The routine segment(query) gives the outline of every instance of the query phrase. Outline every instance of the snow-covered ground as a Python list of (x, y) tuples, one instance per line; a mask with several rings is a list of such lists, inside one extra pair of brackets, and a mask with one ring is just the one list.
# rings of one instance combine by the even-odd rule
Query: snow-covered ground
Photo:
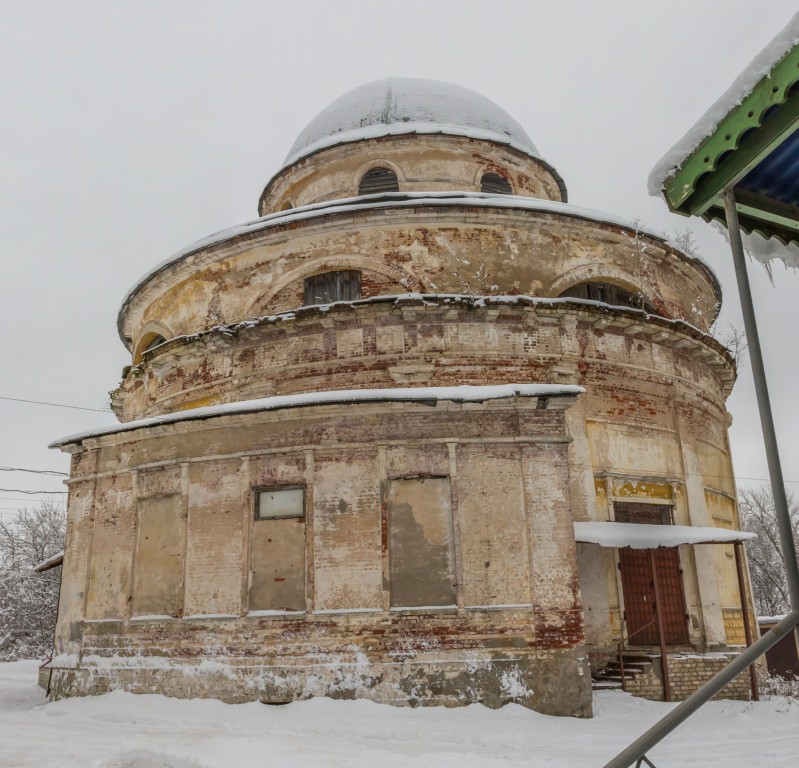
[[(36, 664), (32, 662), (0, 663), (0, 767), (55, 766), (62, 768), (271, 768), (320, 766), (350, 768), (432, 767), (567, 766), (571, 768), (598, 768), (673, 706), (636, 699), (619, 692), (602, 692), (595, 697), (596, 718), (584, 721), (543, 716), (513, 704), (496, 711), (477, 705), (456, 709), (432, 708), (395, 708), (362, 701), (311, 700), (283, 706), (257, 704), (229, 705), (207, 700), (177, 700), (155, 695), (137, 696), (120, 692), (47, 704), (36, 684)], [(753, 704), (741, 702), (712, 702), (649, 755), (658, 768), (696, 766), (795, 768), (799, 754), (799, 703), (781, 699)]]

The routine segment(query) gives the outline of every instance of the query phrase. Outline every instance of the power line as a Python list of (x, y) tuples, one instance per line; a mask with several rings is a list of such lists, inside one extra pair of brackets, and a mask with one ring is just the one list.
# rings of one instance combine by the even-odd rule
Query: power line
[(108, 413), (112, 412), (110, 408), (101, 409), (56, 403), (18, 398), (5, 396), (0, 396), (0, 400), (19, 402), (31, 404), (36, 404), (63, 408), (97, 412)]
[(0, 466), (0, 471), (18, 472), (22, 472), (46, 475), (52, 475), (69, 477), (69, 474), (63, 472), (47, 470), (27, 469), (15, 467), (10, 467)]
[(0, 488), (0, 492), (17, 492), (25, 494), (33, 495), (40, 494), (65, 494), (69, 492), (65, 491), (36, 490), (16, 489)]

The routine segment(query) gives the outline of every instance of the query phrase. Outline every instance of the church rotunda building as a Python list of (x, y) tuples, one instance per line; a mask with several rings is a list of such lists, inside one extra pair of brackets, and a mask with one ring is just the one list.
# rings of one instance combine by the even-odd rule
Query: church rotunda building
[[(120, 424), (64, 438), (53, 444), (71, 454), (67, 542), (49, 695), (59, 697), (114, 689), (277, 703), (313, 696), (362, 697), (393, 704), (520, 703), (546, 713), (591, 716), (591, 674), (622, 646), (655, 655), (662, 640), (674, 657), (715, 660), (743, 642), (743, 622), (732, 549), (738, 526), (725, 406), (736, 372), (730, 353), (708, 334), (721, 300), (717, 279), (703, 262), (631, 223), (568, 204), (565, 183), (514, 119), (490, 100), (466, 88), (430, 80), (393, 79), (364, 84), (333, 102), (304, 129), (259, 198), (257, 219), (189, 246), (139, 280), (123, 301), (117, 327), (132, 359), (111, 399)], [(693, 545), (677, 536), (656, 551), (662, 610), (655, 621), (642, 551), (595, 533), (598, 524), (675, 532), (689, 528), (722, 531)], [(645, 682), (657, 684), (657, 663)]]

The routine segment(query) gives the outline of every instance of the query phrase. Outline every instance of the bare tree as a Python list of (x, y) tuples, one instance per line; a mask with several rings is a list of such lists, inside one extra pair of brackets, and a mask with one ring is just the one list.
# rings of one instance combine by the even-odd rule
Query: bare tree
[(60, 578), (60, 567), (41, 573), (32, 571), (37, 564), (58, 553), (64, 546), (66, 521), (64, 509), (60, 504), (43, 502), (38, 508), (21, 510), (10, 522), (0, 522), (0, 660), (41, 657), (51, 651), (57, 608)]
[[(780, 544), (773, 498), (770, 489), (763, 487), (740, 490), (739, 495), (739, 506), (742, 529), (757, 534), (758, 538), (747, 543), (747, 550), (755, 602), (759, 615), (779, 615), (785, 613), (790, 609), (788, 587), (784, 561)], [(799, 504), (793, 495), (788, 495), (788, 506), (795, 542), (799, 541)]]
[(482, 258), (478, 259), (477, 264), (472, 264), (469, 260), (462, 258), (458, 260), (467, 268), (465, 270), (455, 271), (452, 275), (461, 283), (461, 291), (464, 295), (471, 296), (479, 296), (496, 295), (499, 290), (499, 286), (491, 282), (491, 274), (487, 266)]

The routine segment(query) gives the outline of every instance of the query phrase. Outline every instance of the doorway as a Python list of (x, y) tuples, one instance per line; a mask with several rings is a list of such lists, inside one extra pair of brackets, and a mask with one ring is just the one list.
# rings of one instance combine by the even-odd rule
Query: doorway
[[(655, 592), (650, 562), (650, 550), (625, 547), (618, 550), (625, 610), (624, 615), (630, 645), (651, 645), (659, 643), (658, 629), (656, 619)], [(661, 615), (666, 643), (674, 645), (689, 643), (686, 607), (678, 549), (658, 547), (654, 552), (658, 591), (661, 599)], [(671, 507), (664, 505), (625, 503), (615, 503), (614, 508), (616, 522), (662, 525), (671, 524)]]

